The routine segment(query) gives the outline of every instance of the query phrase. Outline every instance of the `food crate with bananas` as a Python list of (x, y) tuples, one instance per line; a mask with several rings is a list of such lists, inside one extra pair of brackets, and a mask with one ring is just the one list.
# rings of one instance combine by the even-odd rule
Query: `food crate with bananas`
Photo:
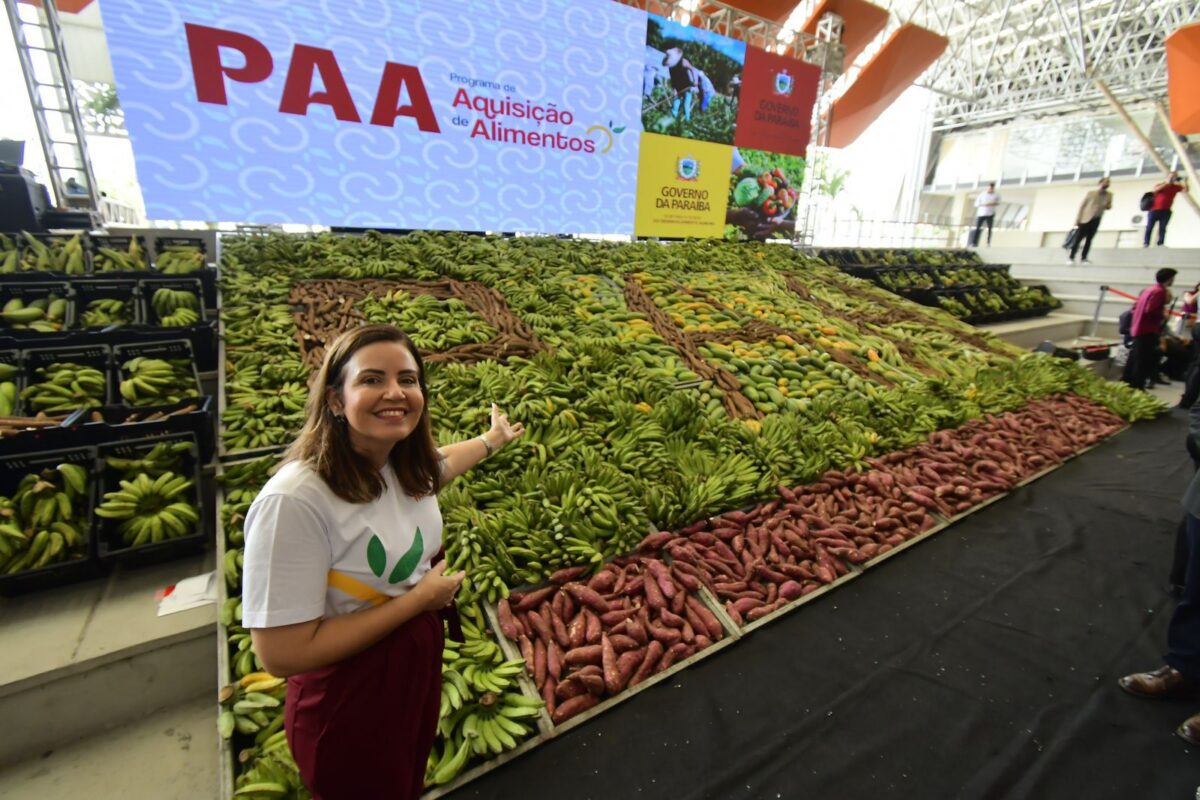
[(92, 448), (77, 448), (28, 456), (0, 457), (0, 592), (15, 593), (58, 585), (97, 574), (92, 542), (93, 474), (96, 451)]
[(146, 344), (114, 346), (114, 360), (118, 370), (118, 393), (123, 403), (136, 407), (172, 405), (186, 399), (200, 397), (199, 378), (191, 345), (187, 339)]
[(204, 319), (203, 299), (203, 287), (198, 279), (147, 279), (140, 282), (140, 289), (143, 305), (143, 319), (148, 325), (174, 328), (189, 327), (202, 323)]
[(90, 258), (84, 241), (86, 234), (78, 233), (68, 236), (45, 235), (22, 232), (18, 235), (0, 235), (0, 275), (28, 272), (49, 273), (76, 276), (81, 276), (91, 272)]
[(112, 396), (109, 378), (111, 351), (107, 346), (93, 346), (36, 348), (26, 349), (23, 354), (24, 387), (20, 394), (23, 409), (26, 414), (43, 412), (51, 416), (65, 416), (81, 408), (95, 408), (111, 402)]
[(199, 488), (198, 449), (193, 436), (176, 436), (100, 445), (99, 453), (101, 484), (95, 514), (99, 519), (99, 560), (139, 564), (156, 562), (200, 549), (206, 538), (207, 515), (203, 513)]
[(206, 246), (203, 240), (190, 237), (158, 237), (155, 242), (156, 257), (154, 266), (156, 271), (165, 275), (185, 275), (199, 272), (205, 268), (206, 260)]
[(76, 315), (74, 328), (90, 330), (123, 327), (140, 323), (141, 313), (137, 280), (111, 278), (102, 280), (84, 279), (73, 282)]
[(137, 235), (129, 236), (90, 236), (93, 255), (92, 257), (94, 273), (142, 272), (150, 269), (149, 251), (147, 251), (144, 237)]
[(68, 282), (47, 282), (31, 283), (7, 283), (0, 287), (0, 328), (4, 328), (6, 334), (23, 338), (58, 333), (71, 326), (74, 321), (74, 306), (72, 289)]

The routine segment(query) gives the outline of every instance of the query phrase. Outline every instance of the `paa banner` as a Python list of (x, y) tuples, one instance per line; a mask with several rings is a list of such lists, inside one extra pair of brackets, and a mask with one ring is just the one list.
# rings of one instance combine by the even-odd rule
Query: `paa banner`
[(606, 0), (535, 0), (514, 4), (497, 0), (362, 0), (339, 5), (323, 0), (177, 3), (166, 0), (103, 0), (104, 25), (149, 216), (156, 219), (315, 224), (358, 227), (767, 238), (791, 235), (819, 70), (801, 62), (748, 47), (739, 41)]
[(104, 23), (149, 217), (167, 219), (561, 233), (632, 233), (635, 208), (642, 58), (645, 44), (646, 13), (608, 0), (548, 0), (518, 3), (457, 0), (362, 0), (345, 3), (311, 0), (172, 2), (168, 0), (104, 0)]

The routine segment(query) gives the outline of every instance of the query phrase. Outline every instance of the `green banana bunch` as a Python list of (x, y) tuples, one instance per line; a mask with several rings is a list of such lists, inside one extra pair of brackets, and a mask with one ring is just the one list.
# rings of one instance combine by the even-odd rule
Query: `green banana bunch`
[(426, 786), (436, 786), (450, 782), (462, 772), (473, 757), (488, 758), (513, 748), (536, 731), (536, 720), (544, 704), (541, 699), (527, 697), (522, 693), (517, 680), (526, 667), (523, 659), (505, 660), (499, 646), (490, 638), (477, 605), (460, 606), (465, 643), (445, 640), (442, 659), (442, 689), (437, 740), (426, 767)]
[(108, 467), (114, 470), (125, 473), (125, 477), (136, 476), (137, 473), (145, 473), (152, 478), (156, 478), (165, 472), (178, 471), (182, 468), (183, 456), (192, 449), (189, 441), (181, 441), (159, 442), (139, 458), (106, 457), (105, 462)]
[(203, 269), (205, 262), (204, 254), (199, 248), (185, 245), (173, 245), (165, 248), (158, 258), (156, 266), (159, 272), (165, 274), (189, 274)]
[(36, 370), (37, 382), (29, 384), (21, 393), (21, 398), (32, 411), (50, 414), (71, 412), (81, 407), (100, 407), (105, 403), (107, 382), (105, 374), (95, 368), (68, 362), (57, 362)]
[(0, 571), (13, 574), (67, 560), (81, 558), (86, 555), (87, 539), (85, 532), (87, 526), (86, 511), (89, 477), (87, 469), (81, 465), (64, 462), (36, 473), (28, 474), (20, 481), (12, 498), (0, 498)]
[(18, 375), (20, 370), (17, 366), (0, 361), (0, 416), (5, 417), (14, 416), (17, 405), (17, 385), (15, 379)]
[(151, 301), (151, 305), (158, 320), (157, 324), (163, 327), (184, 327), (196, 324), (201, 321), (199, 298), (192, 292), (185, 290), (174, 290), (167, 288), (161, 288), (155, 291)]
[(26, 248), (21, 263), (21, 269), (27, 271), (47, 271), (58, 272), (74, 275), (82, 275), (86, 273), (86, 262), (80, 233), (65, 240), (53, 239), (48, 245), (28, 232), (22, 232)]
[(50, 333), (59, 331), (63, 329), (68, 308), (68, 301), (52, 293), (43, 298), (39, 298), (27, 304), (20, 298), (13, 298), (6, 302), (0, 310), (0, 319), (14, 329)]
[(17, 272), (20, 256), (16, 243), (11, 238), (4, 234), (0, 233), (0, 273), (13, 273)]
[[(227, 553), (241, 548), (243, 544), (242, 524), (252, 502), (280, 463), (277, 457), (269, 456), (250, 461), (227, 466), (217, 479), (223, 488), (220, 515), (222, 526), (225, 532)], [(231, 590), (240, 584), (240, 560), (239, 556), (236, 574), (226, 573)]]
[(86, 328), (94, 328), (126, 325), (133, 323), (133, 313), (131, 301), (114, 298), (104, 298), (91, 301), (80, 316), (80, 326)]
[(199, 397), (200, 391), (195, 379), (192, 362), (187, 359), (161, 359), (138, 356), (127, 361), (121, 366), (125, 377), (120, 381), (119, 388), (122, 398), (134, 406), (159, 405), (174, 403), (186, 398)]
[(193, 487), (193, 481), (184, 476), (167, 471), (153, 479), (143, 472), (130, 479), (119, 480), (120, 489), (105, 493), (103, 502), (94, 509), (96, 515), (119, 522), (118, 528), (126, 544), (136, 547), (190, 535), (199, 521), (199, 512), (183, 494)]
[(145, 252), (141, 245), (138, 236), (131, 236), (127, 251), (122, 251), (102, 246), (97, 248), (93, 261), (95, 271), (99, 273), (110, 272), (144, 271), (149, 269)]

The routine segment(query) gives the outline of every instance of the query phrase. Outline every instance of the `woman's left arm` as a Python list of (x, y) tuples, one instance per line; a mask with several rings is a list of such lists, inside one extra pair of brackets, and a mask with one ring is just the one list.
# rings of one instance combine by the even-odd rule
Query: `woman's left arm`
[(491, 409), (491, 427), (486, 433), (474, 438), (440, 447), (444, 459), (442, 481), (443, 485), (461, 475), (493, 453), (499, 450), (524, 433), (523, 423), (511, 423), (493, 402)]

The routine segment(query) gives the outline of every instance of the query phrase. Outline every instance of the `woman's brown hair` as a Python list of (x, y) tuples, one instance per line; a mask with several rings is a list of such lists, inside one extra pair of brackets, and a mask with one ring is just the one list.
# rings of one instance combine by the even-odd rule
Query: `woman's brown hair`
[(378, 342), (398, 342), (409, 350), (417, 364), (419, 385), (425, 402), (419, 422), (411, 434), (393, 447), (389, 459), (404, 491), (414, 498), (436, 493), (440, 488), (440, 456), (432, 438), (427, 387), (423, 362), (415, 345), (405, 333), (392, 325), (370, 325), (347, 330), (328, 346), (323, 363), (311, 384), (306, 406), (306, 419), (299, 436), (287, 451), (287, 458), (309, 464), (337, 496), (350, 503), (365, 503), (380, 497), (386, 487), (383, 478), (370, 462), (352, 449), (347, 422), (335, 415), (328, 401), (329, 389), (340, 394), (345, 378), (346, 365), (359, 349)]

